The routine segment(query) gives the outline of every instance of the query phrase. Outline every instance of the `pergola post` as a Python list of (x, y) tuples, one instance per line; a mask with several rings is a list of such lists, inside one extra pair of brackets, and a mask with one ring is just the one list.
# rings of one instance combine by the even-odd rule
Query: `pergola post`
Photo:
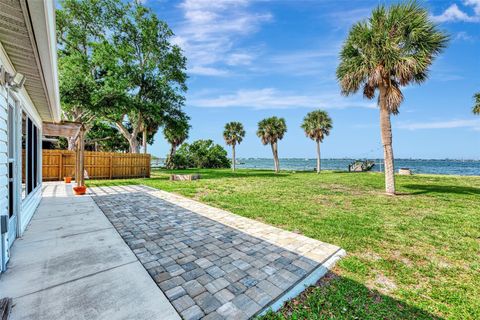
[(84, 186), (84, 171), (85, 173), (84, 166), (84, 150), (85, 146), (84, 135), (84, 127), (82, 126), (79, 133), (79, 183), (81, 183), (77, 186)]
[(75, 169), (74, 173), (75, 177), (75, 181), (78, 187), (80, 185), (79, 180), (80, 175), (79, 174), (79, 161), (80, 157), (79, 148), (80, 150), (79, 142), (78, 137), (77, 140), (75, 142)]

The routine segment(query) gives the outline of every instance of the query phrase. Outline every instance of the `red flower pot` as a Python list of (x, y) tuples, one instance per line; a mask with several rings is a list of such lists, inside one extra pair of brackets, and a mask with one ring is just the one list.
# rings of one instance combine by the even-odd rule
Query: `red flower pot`
[(64, 182), (68, 184), (69, 183), (71, 183), (72, 177), (67, 176), (65, 177), (64, 178)]
[(74, 190), (75, 195), (84, 195), (86, 192), (86, 188), (87, 190), (86, 186), (80, 186), (76, 187), (73, 187), (73, 192)]

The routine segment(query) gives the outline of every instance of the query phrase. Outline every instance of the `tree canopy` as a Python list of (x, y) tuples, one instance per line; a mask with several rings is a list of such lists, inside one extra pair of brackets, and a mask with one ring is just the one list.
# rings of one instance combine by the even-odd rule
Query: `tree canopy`
[(130, 152), (138, 152), (141, 139), (140, 133), (145, 132), (144, 136), (151, 142), (154, 134), (172, 113), (180, 112), (184, 104), (184, 94), (186, 90), (186, 60), (180, 48), (170, 42), (173, 33), (166, 23), (160, 20), (154, 13), (139, 2), (124, 2), (120, 0), (62, 0), (57, 11), (57, 33), (59, 48), (60, 87), (63, 107), (77, 121), (85, 122), (100, 117), (110, 122), (116, 127), (129, 143)]
[(225, 125), (223, 136), (226, 144), (229, 145), (234, 146), (241, 143), (242, 142), (244, 137), (245, 137), (245, 131), (243, 126), (242, 123), (238, 122), (230, 122)]
[(474, 95), (474, 100), (475, 100), (473, 109), (473, 113), (479, 115), (480, 113), (480, 92)]
[(264, 145), (269, 144), (276, 143), (282, 139), (287, 130), (286, 123), (284, 118), (279, 118), (275, 116), (261, 120), (258, 124), (257, 136), (259, 137)]
[(326, 111), (320, 110), (316, 110), (308, 113), (305, 117), (301, 126), (301, 127), (305, 132), (306, 136), (313, 140), (318, 142), (322, 142), (325, 136), (329, 135), (332, 128), (332, 121), (330, 117)]
[(337, 69), (337, 76), (340, 82), (342, 94), (347, 95), (355, 93), (362, 87), (364, 97), (372, 100), (375, 96), (375, 91), (381, 87), (386, 87), (386, 107), (390, 113), (397, 114), (403, 97), (399, 87), (414, 83), (420, 84), (427, 80), (429, 68), (433, 60), (447, 46), (448, 36), (443, 32), (438, 30), (437, 26), (430, 20), (428, 11), (414, 2), (393, 5), (388, 8), (382, 5), (375, 8), (368, 19), (357, 23), (352, 27), (340, 53), (340, 63)]

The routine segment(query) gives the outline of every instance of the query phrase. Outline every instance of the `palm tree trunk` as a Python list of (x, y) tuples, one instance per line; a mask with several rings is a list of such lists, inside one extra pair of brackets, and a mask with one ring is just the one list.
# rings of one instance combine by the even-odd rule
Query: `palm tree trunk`
[(395, 186), (394, 163), (394, 159), (392, 141), (392, 135), (390, 113), (387, 108), (385, 100), (386, 88), (384, 87), (380, 87), (380, 119), (381, 135), (384, 151), (385, 183), (386, 193), (393, 195), (395, 194)]
[(277, 172), (278, 172), (276, 157), (275, 148), (275, 143), (271, 143), (272, 155), (273, 155), (274, 167), (274, 171)]
[(176, 148), (174, 144), (171, 144), (170, 150), (166, 160), (165, 166), (169, 169), (172, 169), (173, 167), (173, 157), (174, 157), (176, 152)]
[(320, 173), (321, 169), (320, 156), (320, 141), (317, 140), (316, 143), (317, 141), (317, 173)]
[(232, 148), (232, 171), (235, 171), (236, 167), (235, 151), (235, 146), (233, 143)]
[(280, 167), (278, 156), (278, 145), (276, 141), (273, 145), (274, 153), (275, 168), (275, 172), (278, 173), (280, 170), (279, 165)]

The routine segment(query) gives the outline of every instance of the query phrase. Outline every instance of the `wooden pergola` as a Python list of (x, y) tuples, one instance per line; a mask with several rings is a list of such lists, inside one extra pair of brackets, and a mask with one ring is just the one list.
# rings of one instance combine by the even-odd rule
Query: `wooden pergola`
[(76, 154), (75, 169), (75, 179), (77, 186), (84, 186), (84, 147), (85, 149), (84, 137), (85, 129), (82, 123), (74, 122), (63, 121), (58, 123), (47, 122), (43, 122), (43, 136), (57, 136), (75, 139), (75, 150)]

